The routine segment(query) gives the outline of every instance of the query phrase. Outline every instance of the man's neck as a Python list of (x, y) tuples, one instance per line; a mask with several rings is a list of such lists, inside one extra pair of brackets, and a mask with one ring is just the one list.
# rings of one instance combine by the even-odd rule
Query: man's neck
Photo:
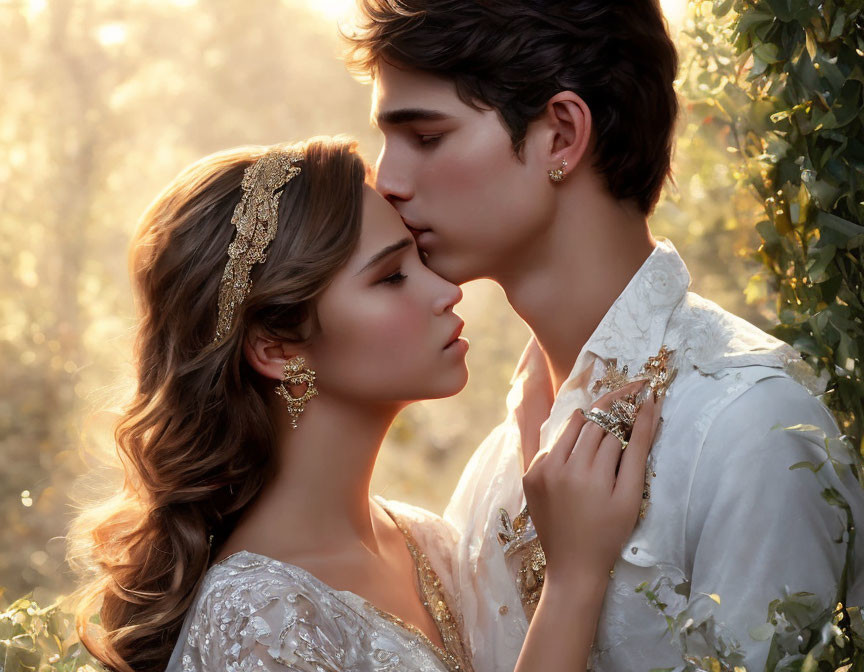
[(502, 276), (494, 278), (502, 286), (512, 307), (529, 326), (545, 354), (556, 393), (570, 373), (578, 355), (609, 309), (656, 246), (644, 216), (634, 208), (628, 208), (611, 198), (601, 197), (586, 187), (580, 195), (579, 184), (562, 196), (562, 204), (555, 219), (532, 248), (520, 257), (521, 264), (511, 266)]

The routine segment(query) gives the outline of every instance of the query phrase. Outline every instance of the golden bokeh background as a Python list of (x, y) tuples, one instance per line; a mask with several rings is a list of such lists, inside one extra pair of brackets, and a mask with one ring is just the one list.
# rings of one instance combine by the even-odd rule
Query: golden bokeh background
[[(6, 586), (7, 601), (33, 589), (39, 602), (70, 589), (72, 578), (65, 565), (65, 530), (78, 502), (116, 482), (96, 467), (99, 454), (112, 451), (112, 426), (129, 390), (134, 315), (127, 275), (127, 246), (139, 215), (165, 184), (194, 159), (223, 148), (342, 133), (358, 137), (364, 157), (374, 162), (381, 142), (368, 123), (370, 88), (350, 77), (339, 58), (342, 49), (335, 26), (351, 12), (350, 0), (0, 0), (0, 354), (3, 366), (0, 401), (0, 586)], [(757, 240), (752, 226), (760, 206), (753, 197), (734, 188), (735, 163), (726, 131), (691, 113), (684, 91), (699, 91), (698, 75), (688, 65), (691, 50), (684, 2), (663, 4), (681, 54), (682, 111), (674, 167), (678, 187), (669, 185), (651, 221), (655, 234), (670, 236), (691, 268), (695, 290), (764, 327), (771, 320), (761, 283), (748, 282), (759, 265), (744, 254)], [(467, 458), (492, 427), (502, 419), (509, 377), (529, 334), (525, 325), (510, 311), (499, 288), (488, 281), (467, 284), (458, 312), (466, 319), (471, 379), (466, 389), (454, 398), (416, 404), (401, 414), (386, 443), (373, 484), (377, 492), (442, 511)]]

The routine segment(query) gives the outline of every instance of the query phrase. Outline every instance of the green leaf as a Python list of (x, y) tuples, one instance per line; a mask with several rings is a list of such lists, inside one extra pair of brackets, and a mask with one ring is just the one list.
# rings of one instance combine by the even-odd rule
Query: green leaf
[(847, 240), (855, 236), (864, 234), (864, 226), (859, 225), (832, 214), (823, 211), (819, 211), (816, 216), (816, 222), (818, 226), (835, 231), (845, 237)]
[(824, 500), (833, 506), (844, 509), (848, 509), (849, 505), (846, 499), (834, 488), (827, 488), (822, 491), (821, 495)]
[(810, 470), (814, 473), (818, 473), (821, 469), (824, 464), (824, 462), (817, 465), (817, 464), (807, 461), (801, 461), (803, 462), (798, 462), (789, 467), (790, 470), (795, 470), (805, 468)]
[(723, 17), (728, 13), (732, 6), (734, 0), (715, 0), (712, 9), (714, 16), (719, 17)]
[(770, 623), (764, 623), (764, 624), (751, 628), (749, 632), (751, 638), (757, 641), (768, 641), (774, 634), (777, 627)]
[(798, 424), (790, 426), (784, 426), (780, 424), (772, 426), (772, 430), (781, 429), (788, 431), (809, 432), (817, 432), (824, 435), (824, 428), (810, 424)]
[(835, 40), (843, 34), (845, 29), (845, 24), (847, 16), (845, 10), (841, 5), (837, 9), (832, 26), (831, 30), (828, 36), (828, 40)]
[(740, 33), (746, 33), (763, 24), (770, 24), (774, 22), (775, 17), (773, 12), (755, 11), (749, 11), (741, 14), (736, 25), (736, 30)]
[(780, 59), (778, 46), (770, 43), (758, 43), (753, 50), (754, 55), (763, 61), (768, 64), (777, 63)]
[(793, 4), (793, 0), (766, 0), (766, 4), (773, 10), (779, 20), (785, 22), (792, 21), (794, 17)]

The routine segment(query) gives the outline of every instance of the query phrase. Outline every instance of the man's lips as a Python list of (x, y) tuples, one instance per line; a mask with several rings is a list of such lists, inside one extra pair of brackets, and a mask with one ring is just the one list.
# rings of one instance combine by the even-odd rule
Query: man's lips
[(431, 229), (427, 227), (424, 227), (406, 220), (403, 217), (403, 223), (409, 230), (415, 238), (424, 232), (431, 231)]

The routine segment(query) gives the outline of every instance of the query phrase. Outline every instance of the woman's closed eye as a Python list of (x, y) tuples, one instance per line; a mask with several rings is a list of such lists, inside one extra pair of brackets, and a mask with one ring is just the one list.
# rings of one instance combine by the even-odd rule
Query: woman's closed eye
[(402, 283), (408, 277), (402, 273), (401, 269), (381, 279), (380, 282), (390, 284), (397, 285)]

